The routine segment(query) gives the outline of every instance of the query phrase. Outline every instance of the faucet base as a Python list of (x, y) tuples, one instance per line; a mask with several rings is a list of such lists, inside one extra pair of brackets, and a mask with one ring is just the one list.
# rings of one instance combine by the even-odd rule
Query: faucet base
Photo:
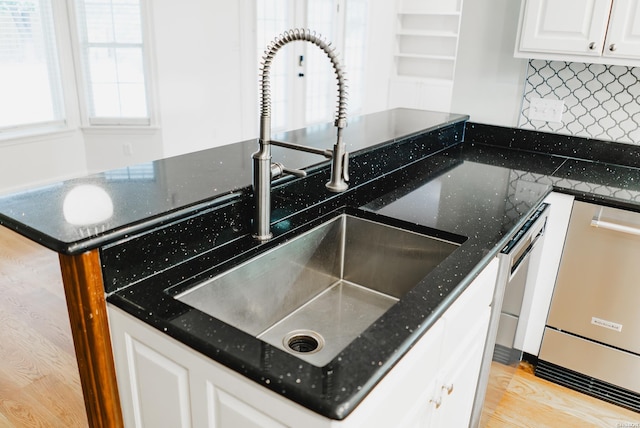
[(265, 235), (261, 235), (253, 234), (252, 236), (253, 238), (259, 241), (266, 241), (270, 240), (273, 236), (273, 234), (271, 233), (269, 233)]
[(336, 183), (330, 182), (326, 183), (326, 187), (329, 191), (337, 193), (347, 190), (348, 186), (348, 184), (343, 181), (341, 182)]

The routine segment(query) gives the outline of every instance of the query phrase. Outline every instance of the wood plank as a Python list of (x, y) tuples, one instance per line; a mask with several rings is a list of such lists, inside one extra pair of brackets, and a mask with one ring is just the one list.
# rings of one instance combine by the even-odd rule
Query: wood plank
[(59, 255), (71, 327), (87, 414), (89, 422), (92, 427), (118, 428), (123, 426), (123, 422), (114, 365), (99, 254), (96, 249), (76, 256)]
[(537, 377), (533, 373), (533, 368), (524, 362), (517, 371), (511, 382), (498, 407), (487, 423), (486, 428), (523, 428), (533, 427), (537, 428), (578, 427), (592, 427), (596, 428), (609, 427), (635, 426), (640, 423), (640, 414), (555, 384)]
[(24, 387), (12, 387), (8, 384), (1, 384), (0, 389), (0, 421), (4, 418), (7, 423), (0, 426), (31, 427), (87, 427), (82, 400), (66, 399), (73, 396), (77, 390), (68, 388), (64, 379), (56, 379), (52, 376), (44, 376)]
[(0, 293), (3, 297), (0, 301), (0, 399), (0, 427), (4, 428), (40, 426), (82, 428), (88, 426), (75, 355), (57, 254), (5, 228), (0, 226)]

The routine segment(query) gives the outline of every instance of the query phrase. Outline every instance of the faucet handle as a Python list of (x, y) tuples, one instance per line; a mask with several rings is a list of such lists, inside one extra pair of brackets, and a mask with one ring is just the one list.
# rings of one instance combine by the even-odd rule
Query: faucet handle
[(348, 182), (349, 180), (349, 153), (345, 151), (343, 157), (343, 172), (342, 170), (343, 179)]
[(299, 178), (303, 178), (307, 176), (307, 175), (306, 171), (298, 169), (292, 169), (285, 167), (283, 169), (283, 173), (287, 173), (295, 176)]
[(271, 163), (271, 178), (275, 178), (285, 173), (293, 175), (300, 178), (303, 178), (307, 176), (307, 174), (304, 170), (287, 168), (282, 163), (276, 162)]

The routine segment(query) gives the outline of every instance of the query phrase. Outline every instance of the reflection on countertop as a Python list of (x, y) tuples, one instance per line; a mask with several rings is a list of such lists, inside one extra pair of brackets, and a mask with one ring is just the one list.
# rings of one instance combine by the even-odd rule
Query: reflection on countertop
[[(251, 154), (257, 150), (257, 140), (249, 140), (83, 177), (6, 195), (0, 196), (0, 223), (56, 251), (64, 253), (76, 253), (97, 247), (151, 227), (156, 223), (167, 222), (238, 198), (251, 191)], [(343, 134), (349, 151), (354, 155), (374, 149), (378, 145), (412, 137), (434, 128), (464, 120), (467, 116), (405, 109), (396, 109), (352, 118)], [(86, 185), (99, 187), (109, 196), (113, 205), (113, 214), (94, 223), (78, 225), (68, 221), (64, 214), (64, 200), (73, 189)], [(330, 123), (276, 135), (276, 139), (322, 148), (335, 139), (335, 129)], [(305, 168), (311, 171), (318, 167), (326, 166), (327, 162), (313, 155), (274, 147), (273, 158), (292, 168)]]

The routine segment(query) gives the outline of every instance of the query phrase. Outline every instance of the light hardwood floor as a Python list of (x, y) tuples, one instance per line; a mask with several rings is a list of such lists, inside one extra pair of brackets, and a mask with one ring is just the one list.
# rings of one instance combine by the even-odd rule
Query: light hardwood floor
[(57, 254), (42, 247), (0, 226), (0, 427), (88, 427), (68, 318)]
[[(87, 423), (58, 263), (56, 254), (0, 226), (0, 428), (45, 427), (87, 427)], [(488, 428), (558, 428), (573, 427), (640, 428), (640, 414), (614, 406), (534, 377), (528, 366), (522, 366), (511, 381), (508, 390), (488, 423)]]
[(521, 363), (493, 414), (486, 423), (486, 428), (631, 428), (640, 428), (640, 414), (566, 388), (536, 377), (533, 373), (533, 367), (525, 363)]

